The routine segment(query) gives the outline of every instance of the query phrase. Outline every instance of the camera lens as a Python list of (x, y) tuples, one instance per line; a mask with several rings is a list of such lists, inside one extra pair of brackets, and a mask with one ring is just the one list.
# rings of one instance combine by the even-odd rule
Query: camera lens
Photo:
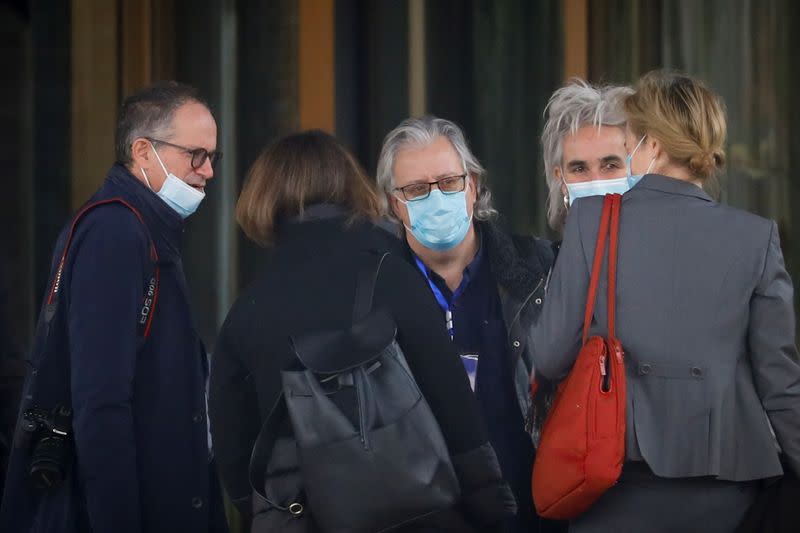
[(35, 486), (42, 489), (50, 489), (58, 486), (63, 482), (64, 476), (64, 466), (66, 463), (66, 443), (62, 437), (49, 436), (41, 439), (35, 447), (32, 455), (30, 475)]

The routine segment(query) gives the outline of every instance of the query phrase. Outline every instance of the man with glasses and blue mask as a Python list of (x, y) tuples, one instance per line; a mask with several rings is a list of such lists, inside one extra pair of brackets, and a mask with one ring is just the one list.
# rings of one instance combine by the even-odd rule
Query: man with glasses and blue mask
[(450, 121), (430, 116), (405, 120), (385, 137), (378, 163), (378, 184), (385, 194), (390, 212), (402, 225), (409, 259), (426, 281), (442, 310), (442, 324), (461, 353), (466, 372), (483, 412), (486, 425), (503, 474), (514, 492), (519, 508), (518, 515), (505, 527), (507, 532), (561, 531), (561, 525), (541, 521), (533, 509), (530, 486), (534, 449), (530, 426), (531, 405), (529, 387), (532, 365), (531, 346), (526, 343), (527, 332), (539, 315), (543, 301), (545, 278), (552, 262), (550, 242), (536, 238), (511, 236), (496, 224), (497, 211), (491, 206), (491, 194), (484, 180), (485, 171), (469, 149), (461, 129)]
[(579, 79), (575, 79), (553, 93), (545, 110), (546, 122), (543, 130), (542, 141), (545, 175), (549, 191), (547, 220), (551, 228), (560, 234), (563, 230), (569, 206), (580, 197), (625, 192), (638, 180), (626, 169), (625, 129), (625, 118), (621, 105), (622, 97), (632, 93), (631, 88), (613, 86), (595, 87)]
[[(51, 279), (31, 356), (33, 370), (28, 378), (20, 427), (37, 433), (16, 442), (0, 512), (0, 530), (7, 533), (28, 531), (122, 533), (227, 530), (208, 429), (206, 402), (207, 358), (201, 341), (194, 328), (181, 258), (181, 244), (185, 219), (198, 209), (221, 154), (217, 150), (217, 125), (208, 107), (191, 87), (172, 82), (145, 89), (127, 99), (122, 105), (116, 131), (116, 159), (103, 184), (67, 226), (56, 244)], [(48, 454), (42, 434), (58, 444), (60, 452)]]

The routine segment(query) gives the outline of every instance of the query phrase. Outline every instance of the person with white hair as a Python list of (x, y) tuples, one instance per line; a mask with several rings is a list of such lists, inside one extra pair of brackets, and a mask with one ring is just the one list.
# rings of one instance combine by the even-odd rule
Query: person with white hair
[(632, 88), (620, 86), (593, 86), (583, 80), (576, 78), (553, 93), (545, 110), (546, 122), (542, 134), (543, 160), (548, 191), (547, 219), (550, 227), (560, 234), (563, 230), (569, 206), (579, 197), (625, 192), (633, 185), (628, 178), (625, 163), (625, 117), (621, 104), (623, 98), (632, 93)]
[(442, 310), (442, 324), (461, 355), (504, 477), (511, 487), (518, 504), (518, 513), (506, 527), (506, 532), (561, 531), (564, 525), (540, 520), (533, 509), (530, 482), (534, 451), (530, 420), (532, 412), (529, 384), (532, 367), (532, 346), (527, 343), (527, 333), (538, 318), (544, 297), (545, 278), (553, 260), (551, 242), (533, 237), (512, 236), (499, 228), (483, 168), (470, 150), (460, 128), (449, 120), (428, 116), (406, 119), (386, 136), (378, 162), (377, 183), (383, 192), (389, 213), (402, 223), (407, 257), (426, 281)]

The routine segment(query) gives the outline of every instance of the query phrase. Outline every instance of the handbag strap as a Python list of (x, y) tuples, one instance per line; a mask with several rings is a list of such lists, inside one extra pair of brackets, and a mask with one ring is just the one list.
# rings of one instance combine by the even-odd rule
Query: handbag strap
[(609, 242), (608, 267), (608, 337), (612, 340), (615, 336), (616, 304), (615, 300), (619, 221), (621, 202), (621, 194), (607, 194), (604, 198), (603, 208), (600, 221), (585, 311), (583, 329), (582, 345), (585, 345), (588, 339), (590, 326), (594, 311), (602, 264), (607, 242)]
[(615, 333), (616, 317), (616, 292), (619, 225), (622, 196), (615, 193), (612, 197), (612, 203), (609, 236), (608, 273), (608, 339), (616, 339)]

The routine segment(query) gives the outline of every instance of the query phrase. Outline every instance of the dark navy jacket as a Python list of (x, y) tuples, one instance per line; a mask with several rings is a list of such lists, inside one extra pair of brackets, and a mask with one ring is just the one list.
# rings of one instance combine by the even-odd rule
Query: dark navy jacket
[[(205, 395), (207, 364), (205, 353), (192, 321), (180, 253), (183, 224), (179, 216), (121, 165), (115, 165), (91, 202), (120, 196), (142, 214), (144, 226), (128, 208), (114, 203), (91, 210), (76, 228), (63, 275), (60, 307), (62, 332), (54, 332), (67, 349), (77, 464), (70, 482), (59, 493), (42, 495), (30, 489), (23, 475), (8, 482), (0, 516), (0, 530), (6, 532), (27, 531), (160, 532), (225, 530), (219, 491), (215, 485), (208, 446)], [(154, 265), (149, 253), (148, 229), (159, 255), (159, 289), (149, 336), (144, 340), (137, 332), (137, 319)], [(64, 247), (65, 231), (57, 243), (54, 258), (59, 258)], [(57, 381), (38, 384), (38, 390), (65, 386)], [(38, 328), (35, 346), (42, 343), (42, 327)]]

